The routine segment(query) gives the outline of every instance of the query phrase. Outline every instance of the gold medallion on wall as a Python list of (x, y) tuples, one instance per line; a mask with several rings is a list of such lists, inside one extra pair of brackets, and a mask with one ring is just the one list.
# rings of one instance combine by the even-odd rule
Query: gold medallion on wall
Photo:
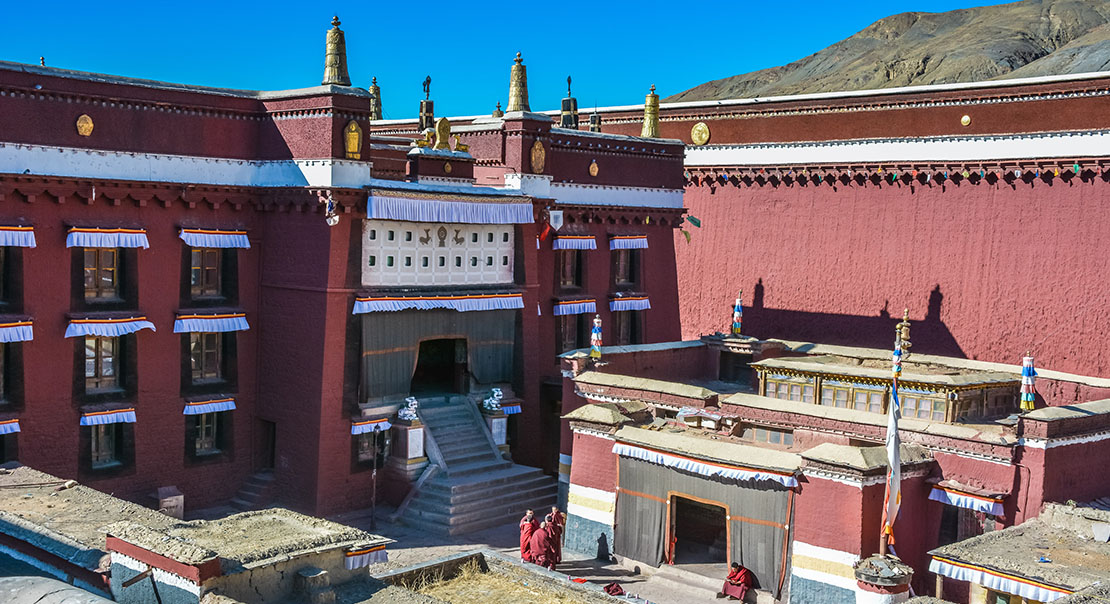
[(452, 166), (449, 162), (445, 162), (443, 166), (444, 172), (448, 174), (452, 173)]
[(546, 153), (544, 147), (540, 141), (536, 140), (531, 148), (530, 155), (530, 164), (533, 173), (539, 174), (543, 173), (545, 166)]
[(81, 136), (90, 136), (94, 127), (93, 120), (86, 114), (82, 114), (77, 118), (76, 125), (77, 132)]
[(710, 141), (710, 130), (708, 126), (705, 122), (699, 122), (693, 126), (691, 130), (691, 139), (694, 144), (699, 146), (704, 145)]
[(599, 169), (598, 165), (596, 160), (592, 160), (588, 168), (588, 172), (591, 177), (595, 177), (598, 175)]

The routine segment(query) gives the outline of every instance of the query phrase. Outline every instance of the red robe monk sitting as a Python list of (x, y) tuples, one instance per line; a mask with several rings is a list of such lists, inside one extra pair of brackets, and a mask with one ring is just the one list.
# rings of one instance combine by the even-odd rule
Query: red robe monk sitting
[(717, 594), (717, 598), (723, 598), (727, 596), (730, 600), (743, 600), (752, 583), (752, 577), (750, 571), (734, 561), (731, 565), (731, 569), (723, 585), (721, 592)]
[(527, 562), (534, 562), (534, 556), (530, 549), (530, 544), (533, 534), (539, 527), (539, 522), (535, 519), (533, 510), (529, 509), (519, 523), (520, 533), (520, 550), (521, 560)]
[(540, 527), (532, 534), (529, 547), (529, 550), (533, 557), (533, 562), (538, 565), (554, 570), (555, 568), (555, 551), (551, 536), (546, 527), (547, 522), (541, 522)]

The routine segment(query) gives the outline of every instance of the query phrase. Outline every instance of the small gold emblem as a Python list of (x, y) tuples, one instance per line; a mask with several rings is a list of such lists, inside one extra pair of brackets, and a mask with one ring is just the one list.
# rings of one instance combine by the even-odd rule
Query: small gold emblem
[(540, 141), (536, 140), (531, 148), (530, 155), (530, 162), (533, 173), (539, 174), (543, 173), (545, 166), (545, 159), (546, 155), (544, 147)]
[(349, 121), (344, 130), (344, 140), (346, 155), (347, 159), (360, 159), (361, 155), (362, 141), (362, 130), (358, 124), (353, 120)]
[(90, 136), (93, 130), (94, 126), (92, 118), (86, 114), (81, 114), (76, 121), (76, 128), (79, 135), (84, 136)]
[(445, 162), (443, 168), (445, 173), (450, 174), (452, 171), (452, 166), (449, 162)]
[(710, 132), (709, 128), (705, 122), (699, 122), (693, 126), (691, 130), (691, 138), (693, 143), (699, 146), (704, 145), (710, 141)]
[(960, 122), (964, 127), (969, 126), (972, 120), (971, 119), (970, 115), (965, 115), (961, 117)]
[(596, 160), (592, 160), (588, 168), (588, 172), (591, 177), (596, 177), (598, 173), (599, 169), (598, 165)]

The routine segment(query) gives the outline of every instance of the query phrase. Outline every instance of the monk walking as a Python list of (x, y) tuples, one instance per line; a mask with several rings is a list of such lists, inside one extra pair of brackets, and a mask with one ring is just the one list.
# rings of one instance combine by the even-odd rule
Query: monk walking
[(554, 570), (555, 569), (554, 554), (554, 547), (551, 539), (551, 535), (547, 528), (547, 522), (541, 522), (539, 528), (532, 534), (529, 546), (530, 553), (533, 555), (533, 562), (538, 565)]
[(723, 598), (727, 596), (730, 600), (743, 600), (747, 592), (751, 588), (752, 579), (750, 571), (734, 561), (731, 565), (731, 569), (723, 585), (721, 592), (717, 594), (717, 598)]
[(563, 515), (557, 506), (552, 506), (550, 513), (546, 515), (544, 521), (548, 524), (547, 529), (551, 536), (554, 550), (554, 563), (557, 564), (561, 563), (561, 559), (562, 539), (565, 528)]
[(539, 523), (535, 518), (533, 509), (528, 509), (519, 524), (520, 534), (520, 553), (522, 562), (534, 562), (534, 556), (530, 549), (530, 545), (533, 534), (539, 527)]

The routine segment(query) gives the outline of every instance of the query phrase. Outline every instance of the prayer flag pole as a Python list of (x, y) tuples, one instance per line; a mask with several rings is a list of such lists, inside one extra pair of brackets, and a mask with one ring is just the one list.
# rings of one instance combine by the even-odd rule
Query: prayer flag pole
[(902, 361), (909, 357), (910, 339), (910, 324), (908, 320), (908, 309), (906, 309), (902, 321), (896, 327), (896, 338), (892, 358), (892, 374), (891, 397), (888, 407), (888, 419), (886, 441), (888, 460), (888, 468), (883, 513), (880, 547), (880, 555), (885, 555), (890, 545), (894, 543), (893, 526), (899, 512), (901, 495), (900, 490), (901, 477), (900, 442), (898, 431), (898, 421), (900, 417), (900, 402), (898, 396), (898, 384), (902, 369)]

